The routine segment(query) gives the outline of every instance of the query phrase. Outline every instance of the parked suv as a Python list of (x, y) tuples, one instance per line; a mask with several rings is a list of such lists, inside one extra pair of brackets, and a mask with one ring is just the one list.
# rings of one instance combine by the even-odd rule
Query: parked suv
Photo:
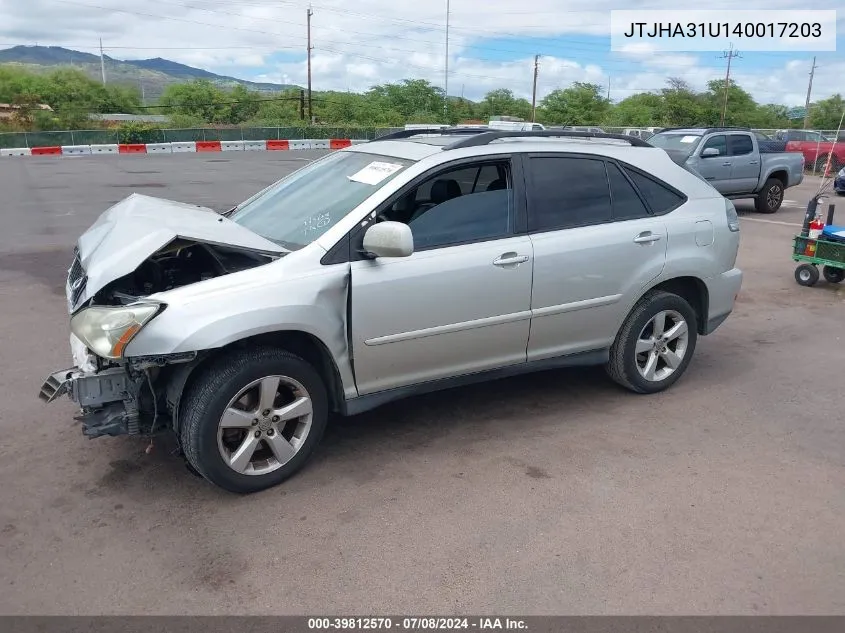
[(503, 376), (562, 366), (604, 365), (612, 379), (635, 393), (655, 393), (672, 386), (689, 366), (699, 337), (711, 333), (731, 314), (743, 275), (735, 266), (740, 226), (734, 207), (705, 181), (674, 163), (665, 151), (630, 137), (571, 132), (401, 131), (379, 140), (332, 153), (287, 176), (226, 214), (135, 194), (107, 210), (79, 240), (66, 288), (74, 366), (50, 375), (40, 395), (48, 403), (65, 393), (81, 407), (82, 429), (89, 436), (175, 432), (190, 468), (229, 491), (252, 492), (276, 485), (302, 467), (319, 441), (330, 413), (355, 414), (406, 396)]

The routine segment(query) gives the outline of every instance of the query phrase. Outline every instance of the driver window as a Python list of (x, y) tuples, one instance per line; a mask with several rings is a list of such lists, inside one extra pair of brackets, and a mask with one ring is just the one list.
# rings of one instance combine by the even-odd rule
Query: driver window
[(410, 191), (379, 216), (380, 220), (398, 221), (409, 225), (413, 232), (415, 249), (420, 250), (468, 242), (495, 239), (509, 235), (513, 226), (513, 210), (512, 181), (508, 161), (497, 161), (461, 167), (437, 173)]
[(708, 139), (701, 151), (712, 148), (718, 150), (720, 156), (725, 156), (727, 153), (727, 147), (726, 138), (723, 134), (718, 136), (715, 136)]

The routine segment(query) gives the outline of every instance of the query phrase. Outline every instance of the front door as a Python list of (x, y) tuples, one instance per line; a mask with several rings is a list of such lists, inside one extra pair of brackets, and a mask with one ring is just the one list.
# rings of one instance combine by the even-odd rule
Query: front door
[(532, 321), (526, 360), (531, 361), (605, 349), (611, 345), (621, 321), (644, 287), (662, 272), (666, 260), (667, 230), (661, 217), (652, 214), (643, 199), (653, 194), (656, 206), (670, 202), (657, 190), (640, 191), (655, 183), (649, 178), (636, 188), (631, 178), (648, 178), (614, 162), (592, 157), (565, 155), (534, 155), (527, 160), (526, 178), (529, 183), (528, 226), (534, 250), (534, 277), (531, 307)]
[(515, 187), (509, 158), (445, 168), (409, 186), (390, 207), (379, 211), (379, 219), (407, 222), (414, 234), (415, 252), (410, 257), (352, 261), (351, 268), (351, 327), (356, 385), (361, 395), (525, 362), (529, 330), (533, 255), (530, 237), (515, 234), (515, 205), (522, 187)]
[[(699, 162), (697, 168), (700, 174), (718, 191), (724, 194), (728, 193), (731, 186), (730, 182), (732, 165), (727, 148), (727, 137), (723, 135), (715, 135), (708, 138), (699, 151)], [(703, 156), (702, 153), (708, 149), (715, 149), (720, 153), (715, 156)]]

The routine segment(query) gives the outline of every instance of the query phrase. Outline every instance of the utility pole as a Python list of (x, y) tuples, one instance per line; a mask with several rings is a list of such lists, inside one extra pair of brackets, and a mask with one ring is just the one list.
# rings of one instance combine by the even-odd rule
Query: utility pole
[(809, 81), (806, 99), (805, 104), (805, 115), (804, 119), (803, 128), (806, 129), (809, 127), (810, 107), (811, 93), (814, 76), (814, 72), (817, 67), (816, 64), (816, 57), (814, 57), (812, 66), (811, 70), (809, 74)]
[(531, 122), (534, 123), (536, 114), (536, 98), (538, 77), (539, 59), (540, 55), (535, 55), (534, 66), (533, 82), (532, 97), (532, 115)]
[(307, 83), (309, 125), (313, 124), (312, 93), (311, 53), (312, 49), (311, 40), (311, 19), (313, 12), (309, 4), (307, 11)]
[(106, 83), (106, 74), (104, 60), (103, 48), (102, 43), (101, 37), (99, 41), (100, 57), (101, 64), (102, 82), (104, 86)]
[(724, 100), (723, 108), (720, 125), (724, 126), (726, 117), (730, 82), (730, 72), (732, 59), (739, 56), (738, 52), (733, 50), (732, 43), (730, 45), (729, 51), (723, 54), (722, 59), (728, 59), (726, 77), (725, 81)]
[(449, 50), (449, 32), (450, 10), (450, 0), (446, 0), (446, 29), (445, 33), (446, 39), (445, 45), (444, 76), (444, 117), (448, 117), (448, 82)]
[(611, 78), (609, 75), (608, 77), (607, 96), (607, 100), (609, 103), (610, 99), (611, 82)]
[(300, 89), (299, 100), (299, 109), (300, 119), (303, 120), (305, 119), (305, 91)]

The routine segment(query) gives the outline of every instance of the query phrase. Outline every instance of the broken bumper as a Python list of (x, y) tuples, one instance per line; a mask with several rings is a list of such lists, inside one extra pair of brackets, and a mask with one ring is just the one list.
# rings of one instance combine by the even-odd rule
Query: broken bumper
[(65, 394), (80, 406), (82, 412), (75, 418), (82, 422), (84, 434), (91, 438), (105, 436), (134, 435), (139, 433), (139, 415), (137, 401), (138, 385), (129, 375), (124, 368), (114, 368), (96, 372), (86, 372), (75, 367), (52, 373), (43, 383), (39, 395), (41, 400), (49, 404)]

